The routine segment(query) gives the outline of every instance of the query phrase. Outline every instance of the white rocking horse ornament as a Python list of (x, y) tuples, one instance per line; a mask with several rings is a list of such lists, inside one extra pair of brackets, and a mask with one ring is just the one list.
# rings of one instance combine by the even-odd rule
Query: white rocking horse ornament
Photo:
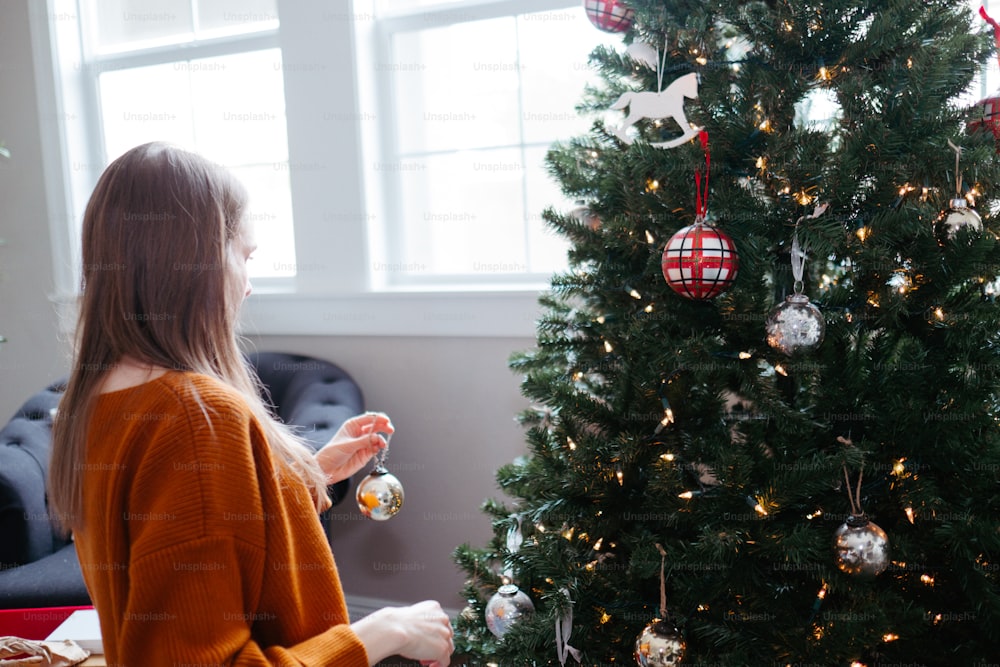
[(684, 98), (693, 99), (698, 97), (698, 75), (695, 71), (679, 77), (663, 91), (663, 71), (667, 63), (667, 49), (663, 48), (663, 58), (658, 50), (646, 44), (639, 43), (630, 45), (626, 52), (635, 61), (656, 68), (656, 82), (657, 92), (630, 92), (623, 95), (610, 107), (616, 111), (628, 107), (628, 115), (621, 127), (613, 131), (616, 136), (627, 144), (631, 144), (635, 140), (624, 132), (644, 118), (655, 120), (663, 118), (673, 118), (681, 128), (682, 135), (672, 140), (649, 144), (657, 148), (674, 148), (694, 138), (701, 131), (701, 127), (692, 127), (684, 113)]
[[(655, 120), (671, 118), (678, 124), (682, 131), (682, 136), (665, 142), (650, 143), (654, 147), (667, 149), (679, 146), (695, 137), (702, 128), (691, 126), (687, 120), (684, 109), (684, 98), (693, 99), (698, 97), (698, 74), (693, 72), (682, 76), (673, 81), (664, 91), (662, 87), (663, 67), (658, 61), (657, 66), (658, 83), (660, 90), (656, 92), (626, 92), (611, 106), (611, 110), (621, 110), (628, 107), (628, 114), (621, 126), (612, 132), (626, 144), (632, 144), (635, 140), (625, 132), (642, 118)], [(642, 62), (649, 63), (643, 57)], [(667, 54), (664, 50), (664, 61)]]

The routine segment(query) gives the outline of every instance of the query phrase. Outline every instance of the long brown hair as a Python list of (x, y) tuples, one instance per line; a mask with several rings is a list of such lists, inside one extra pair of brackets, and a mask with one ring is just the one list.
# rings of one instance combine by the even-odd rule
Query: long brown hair
[(53, 425), (53, 447), (49, 473), (50, 511), (55, 523), (67, 531), (80, 527), (83, 491), (80, 471), (84, 469), (89, 418), (103, 377), (126, 355), (150, 365), (202, 373), (218, 379), (240, 391), (265, 430), (271, 446), (312, 489), (318, 510), (329, 506), (325, 479), (310, 451), (283, 425), (272, 418), (259, 394), (259, 379), (249, 370), (240, 350), (236, 328), (243, 285), (236, 286), (227, 267), (229, 246), (242, 232), (247, 197), (246, 190), (227, 170), (198, 155), (167, 144), (155, 142), (132, 148), (107, 167), (91, 196), (84, 215), (82, 241), (82, 292), (79, 305), (74, 364)]

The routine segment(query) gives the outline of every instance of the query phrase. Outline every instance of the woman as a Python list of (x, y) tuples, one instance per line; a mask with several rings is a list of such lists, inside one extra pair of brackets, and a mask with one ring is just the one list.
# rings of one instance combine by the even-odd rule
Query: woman
[(453, 647), (450, 624), (436, 601), (383, 610), (350, 624), (338, 574), (316, 512), (330, 505), (325, 486), (358, 471), (386, 443), (380, 434), (393, 430), (386, 415), (369, 414), (351, 419), (316, 456), (269, 414), (239, 350), (235, 330), (240, 304), (251, 291), (246, 264), (255, 246), (245, 215), (246, 191), (227, 171), (196, 155), (160, 142), (136, 147), (113, 162), (100, 178), (86, 209), (83, 227), (83, 277), (75, 362), (55, 423), (49, 498), (64, 529), (73, 531), (84, 576), (99, 616), (108, 665), (308, 665), (369, 666), (396, 654), (434, 666), (447, 667)]

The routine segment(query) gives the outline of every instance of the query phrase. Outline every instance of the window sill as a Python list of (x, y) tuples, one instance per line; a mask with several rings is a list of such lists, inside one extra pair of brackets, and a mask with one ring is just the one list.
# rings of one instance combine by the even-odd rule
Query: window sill
[[(275, 290), (258, 290), (248, 298), (243, 307), (241, 333), (252, 336), (302, 335), (313, 336), (377, 336), (533, 338), (539, 310), (538, 299), (542, 287), (533, 290), (525, 289), (502, 291), (406, 291), (347, 294), (306, 294)], [(49, 297), (56, 310), (61, 336), (72, 336), (76, 321), (77, 294), (59, 293)]]
[(349, 294), (255, 293), (245, 302), (243, 310), (243, 333), (247, 335), (328, 335), (454, 337), (534, 337), (538, 312), (539, 289), (532, 290), (486, 291), (404, 291)]

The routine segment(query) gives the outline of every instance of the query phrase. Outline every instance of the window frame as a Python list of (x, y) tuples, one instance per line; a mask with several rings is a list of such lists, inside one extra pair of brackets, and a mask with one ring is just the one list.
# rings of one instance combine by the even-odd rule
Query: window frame
[[(103, 168), (103, 140), (97, 78), (102, 69), (158, 64), (277, 47), (282, 51), (291, 193), (294, 221), (297, 274), (290, 278), (253, 279), (254, 291), (244, 307), (244, 333), (251, 335), (328, 335), (533, 337), (539, 292), (548, 287), (548, 279), (489, 284), (392, 285), (373, 268), (386, 261), (384, 238), (392, 222), (379, 192), (385, 192), (383, 179), (375, 178), (364, 164), (387, 157), (384, 135), (393, 125), (386, 89), (373, 81), (374, 64), (385, 58), (392, 33), (407, 28), (427, 29), (469, 21), (579, 7), (579, 0), (470, 0), (376, 18), (373, 0), (355, 0), (342, 9), (330, 9), (317, 20), (316, 7), (296, 0), (277, 0), (280, 27), (261, 32), (203, 39), (186, 46), (156, 46), (137, 52), (84, 53), (77, 0), (46, 0), (44, 9), (31, 17), (47, 67), (40, 64), (42, 96), (52, 99), (52, 141), (47, 162), (47, 188), (59, 222), (52, 225), (57, 272), (53, 300), (64, 313), (64, 329), (70, 328), (79, 285), (79, 224), (86, 201)], [(316, 115), (334, 120), (323, 123)]]

